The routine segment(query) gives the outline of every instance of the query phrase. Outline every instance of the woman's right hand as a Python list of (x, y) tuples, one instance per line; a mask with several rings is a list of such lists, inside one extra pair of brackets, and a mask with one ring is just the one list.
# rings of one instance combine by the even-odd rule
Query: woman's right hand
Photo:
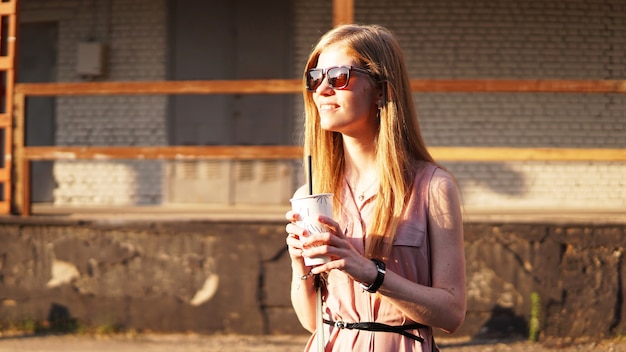
[(315, 307), (315, 289), (311, 278), (310, 271), (304, 263), (303, 250), (301, 238), (304, 238), (306, 234), (305, 229), (295, 224), (298, 219), (298, 214), (289, 210), (286, 214), (286, 218), (289, 222), (286, 226), (287, 235), (286, 240), (291, 261), (292, 276), (291, 293), (291, 301), (297, 316), (303, 327), (309, 331), (314, 332), (316, 328), (315, 318), (316, 314)]
[(301, 241), (301, 238), (304, 237), (306, 230), (301, 227), (296, 225), (296, 221), (298, 220), (298, 214), (290, 210), (286, 212), (286, 218), (289, 222), (286, 227), (286, 231), (288, 234), (286, 241), (288, 248), (291, 260), (295, 262), (299, 262), (304, 263), (304, 259), (302, 255), (303, 249)]

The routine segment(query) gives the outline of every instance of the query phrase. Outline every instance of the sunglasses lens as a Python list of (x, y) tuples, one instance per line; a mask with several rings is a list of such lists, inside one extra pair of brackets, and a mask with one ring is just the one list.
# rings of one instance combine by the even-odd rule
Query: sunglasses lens
[(312, 91), (314, 91), (321, 83), (323, 79), (323, 73), (321, 69), (312, 69), (306, 72), (306, 86), (307, 90)]
[(315, 91), (319, 87), (323, 80), (325, 75), (327, 77), (328, 83), (331, 88), (336, 89), (341, 89), (346, 88), (349, 82), (350, 76), (350, 67), (332, 67), (325, 73), (323, 69), (319, 69), (317, 68), (308, 70), (305, 77), (306, 85), (307, 90), (311, 92)]
[(346, 67), (336, 67), (331, 69), (327, 73), (328, 81), (331, 88), (337, 89), (341, 89), (347, 87), (349, 80), (349, 74), (350, 70)]

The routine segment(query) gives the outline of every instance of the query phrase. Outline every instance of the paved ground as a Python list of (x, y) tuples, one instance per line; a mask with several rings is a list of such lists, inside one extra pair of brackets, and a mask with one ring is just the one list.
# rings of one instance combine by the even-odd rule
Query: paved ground
[[(221, 335), (173, 334), (109, 335), (6, 336), (0, 335), (0, 352), (18, 351), (23, 352), (132, 352), (138, 351), (147, 352), (210, 352), (225, 351), (248, 352), (290, 352), (301, 351), (308, 336), (255, 336)], [(549, 352), (599, 351), (626, 352), (626, 339), (572, 344), (566, 344), (561, 342), (543, 343), (531, 343), (524, 341), (456, 341), (440, 340), (443, 352), (517, 352), (528, 351)]]

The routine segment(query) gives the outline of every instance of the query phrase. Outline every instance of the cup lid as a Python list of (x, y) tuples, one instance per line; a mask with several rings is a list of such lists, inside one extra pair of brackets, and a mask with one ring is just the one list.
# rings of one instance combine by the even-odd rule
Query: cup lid
[(302, 200), (311, 198), (326, 197), (331, 197), (335, 194), (331, 193), (319, 193), (321, 194), (316, 194), (303, 196), (299, 197), (291, 198), (290, 201), (291, 202), (298, 200)]

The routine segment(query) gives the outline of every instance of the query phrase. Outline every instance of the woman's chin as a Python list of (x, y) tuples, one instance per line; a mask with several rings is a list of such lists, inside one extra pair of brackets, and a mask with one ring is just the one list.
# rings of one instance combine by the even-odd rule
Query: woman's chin
[(320, 123), (320, 128), (325, 131), (334, 132), (339, 132), (338, 129), (339, 126), (335, 123), (330, 122), (332, 121), (327, 121), (321, 120)]

